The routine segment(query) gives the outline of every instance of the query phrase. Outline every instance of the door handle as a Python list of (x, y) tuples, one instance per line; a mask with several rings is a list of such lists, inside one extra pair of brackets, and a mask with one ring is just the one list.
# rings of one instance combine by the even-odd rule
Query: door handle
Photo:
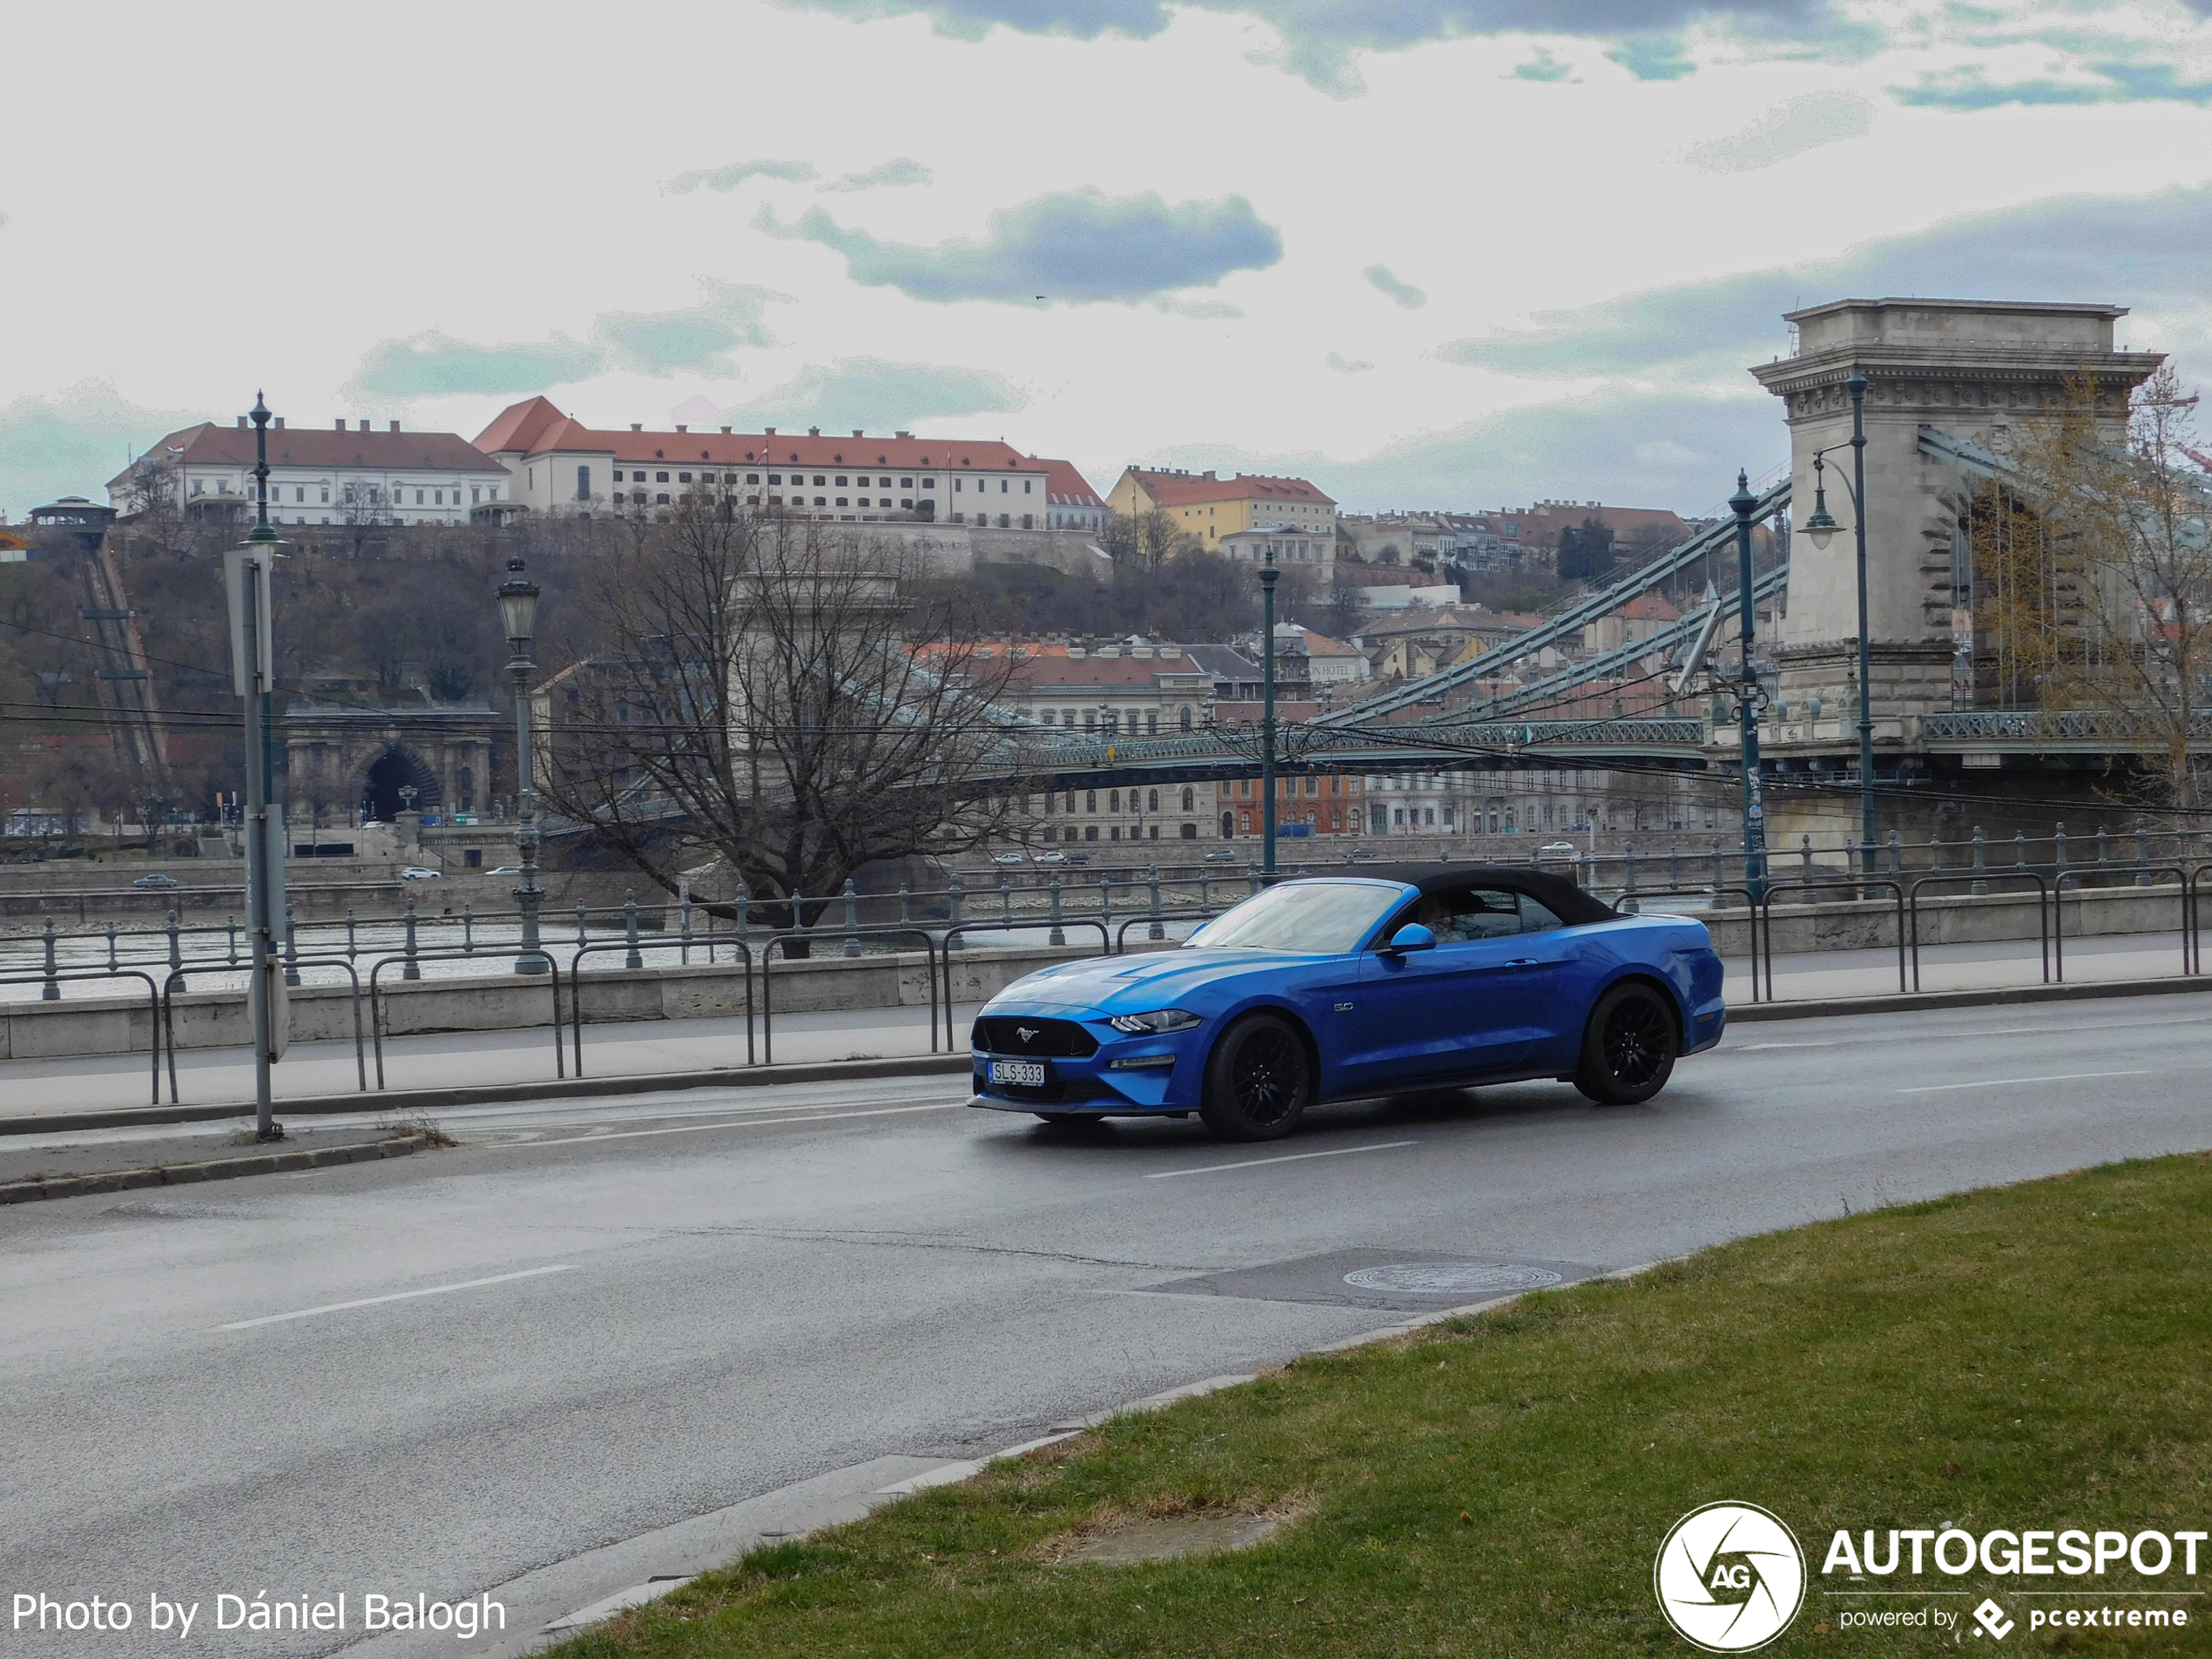
[(1539, 965), (1539, 959), (1523, 957), (1523, 958), (1508, 959), (1504, 965), (1509, 968), (1523, 968)]

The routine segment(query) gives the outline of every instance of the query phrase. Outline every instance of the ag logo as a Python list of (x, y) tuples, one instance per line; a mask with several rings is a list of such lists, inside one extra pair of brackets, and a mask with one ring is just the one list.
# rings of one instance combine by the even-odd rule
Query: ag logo
[(1755, 1506), (1720, 1501), (1693, 1511), (1676, 1522), (1661, 1546), (1655, 1566), (1655, 1590), (1662, 1612), (1677, 1633), (1701, 1649), (1720, 1653), (1742, 1653), (1766, 1645), (1786, 1629), (1803, 1602), (1805, 1576), (1804, 1557), (1794, 1536), (1777, 1517)]

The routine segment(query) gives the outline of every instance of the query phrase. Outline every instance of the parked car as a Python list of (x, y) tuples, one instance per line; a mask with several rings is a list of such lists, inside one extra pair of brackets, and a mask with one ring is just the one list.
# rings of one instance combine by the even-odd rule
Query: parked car
[(442, 879), (442, 872), (427, 867), (412, 866), (402, 868), (400, 873), (401, 879), (408, 880), (420, 880)]
[(135, 889), (175, 889), (180, 885), (175, 879), (165, 873), (154, 873), (137, 878), (132, 884)]
[(992, 861), (998, 865), (1021, 865), (1027, 861), (1026, 855), (1018, 852), (1004, 852), (993, 856)]
[(1035, 861), (1041, 865), (1056, 865), (1067, 862), (1066, 854), (1055, 849), (1042, 852), (1035, 855)]
[(1228, 847), (1220, 847), (1204, 853), (1203, 862), (1235, 862), (1238, 860), (1238, 854), (1235, 849)]
[(1361, 845), (1352, 848), (1347, 854), (1347, 861), (1359, 862), (1374, 860), (1378, 855), (1375, 849), (1371, 846)]
[(1722, 965), (1703, 924), (1683, 917), (1623, 915), (1561, 876), (1518, 866), (1384, 865), (1366, 872), (1287, 880), (1235, 906), (1171, 951), (1062, 963), (1022, 978), (986, 1004), (972, 1029), (974, 1106), (1033, 1113), (1052, 1123), (1194, 1111), (1221, 1137), (1259, 1141), (1289, 1134), (1316, 1103), (1510, 1081), (1565, 1079), (1599, 1104), (1637, 1104), (1660, 1092), (1680, 1056), (1714, 1048), (1725, 1028)]
[(510, 864), (494, 867), (483, 873), (489, 876), (518, 877), (523, 873), (521, 867)]
[(1082, 852), (1064, 854), (1064, 862), (1071, 866), (1088, 866), (1090, 861), (1090, 853)]

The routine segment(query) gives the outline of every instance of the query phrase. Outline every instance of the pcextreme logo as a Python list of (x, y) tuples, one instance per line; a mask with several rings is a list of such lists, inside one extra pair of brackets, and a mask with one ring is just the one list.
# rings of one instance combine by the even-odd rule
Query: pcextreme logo
[(1682, 1637), (1709, 1653), (1741, 1653), (1761, 1648), (1782, 1634), (1803, 1604), (1807, 1571), (1802, 1551), (1788, 1527), (1772, 1514), (1754, 1505), (1717, 1501), (1694, 1510), (1679, 1520), (1664, 1537), (1655, 1563), (1654, 1580), (1656, 1596), (1667, 1620)]

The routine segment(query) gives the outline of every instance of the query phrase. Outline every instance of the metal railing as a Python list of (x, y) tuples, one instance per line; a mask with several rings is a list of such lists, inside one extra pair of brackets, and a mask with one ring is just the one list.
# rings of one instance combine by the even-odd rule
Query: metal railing
[(2051, 982), (2051, 937), (2048, 914), (2049, 887), (2040, 873), (2027, 867), (1989, 876), (1964, 873), (1922, 876), (1912, 882), (1907, 898), (1911, 948), (1912, 991), (1920, 992), (1919, 893), (1926, 887), (1973, 883), (1976, 892), (1986, 894), (1990, 880), (2029, 881), (2035, 885), (2038, 911), (2038, 936), (2040, 947), (2042, 983)]
[[(383, 970), (395, 963), (444, 959), (462, 953), (423, 953), (414, 955), (393, 954), (380, 959), (372, 965), (369, 980), (371, 1032), (374, 1045), (378, 1092), (387, 1088), (383, 1049), (385, 1025), (380, 977)], [(561, 1005), (561, 972), (558, 963), (542, 948), (532, 949), (518, 946), (496, 954), (514, 957), (529, 957), (545, 961), (552, 996), (552, 1033), (557, 1078), (564, 1080), (567, 1076), (563, 1049)]]
[(158, 1106), (163, 1048), (159, 992), (150, 973), (136, 968), (92, 969), (48, 968), (30, 974), (0, 976), (0, 984), (32, 983), (58, 988), (59, 983), (82, 980), (136, 979), (145, 985), (149, 996), (151, 1103)]
[[(941, 948), (927, 930), (918, 927), (860, 928), (848, 926), (831, 936), (810, 931), (788, 931), (772, 934), (763, 947), (759, 960), (762, 1041), (761, 1064), (772, 1064), (772, 963), (777, 947), (798, 941), (814, 946), (830, 938), (855, 941), (867, 936), (900, 936), (921, 940), (927, 983), (931, 1053), (938, 1053), (938, 971), (940, 949), (949, 948), (949, 941)], [(949, 965), (946, 968), (946, 1029), (951, 1029)]]
[(1895, 900), (1895, 930), (1899, 995), (1905, 991), (1908, 934), (1906, 894), (1901, 882), (1881, 877), (1838, 875), (1800, 881), (1770, 882), (1766, 886), (1750, 917), (1755, 957), (1753, 974), (1755, 988), (1758, 979), (1757, 958), (1760, 934), (1764, 934), (1765, 1001), (1776, 1001), (1772, 979), (1774, 951), (1772, 941), (1772, 907), (1777, 894), (1803, 889), (1808, 892), (1830, 888), (1881, 888), (1890, 893)]
[[(570, 1009), (575, 1075), (580, 1079), (584, 1076), (583, 1032), (585, 1019), (583, 981), (577, 967), (585, 955), (622, 950), (627, 954), (635, 948), (628, 940), (585, 945), (573, 951), (570, 964)], [(730, 964), (730, 968), (742, 976), (745, 990), (746, 1066), (756, 1064), (754, 1045), (753, 958), (751, 950), (740, 941), (724, 941), (726, 947), (741, 954), (741, 959)]]
[[(317, 966), (332, 965), (344, 970), (351, 983), (351, 1013), (357, 1070), (357, 1091), (367, 1092), (368, 1087), (359, 975), (353, 963), (334, 958), (299, 958)], [(173, 992), (183, 985), (183, 974), (172, 971), (163, 981), (160, 996), (160, 1014), (166, 1051), (172, 1104), (180, 1103), (176, 1061), (179, 1046), (174, 1035)], [(245, 1045), (226, 1045), (252, 1047), (250, 1037)]]

